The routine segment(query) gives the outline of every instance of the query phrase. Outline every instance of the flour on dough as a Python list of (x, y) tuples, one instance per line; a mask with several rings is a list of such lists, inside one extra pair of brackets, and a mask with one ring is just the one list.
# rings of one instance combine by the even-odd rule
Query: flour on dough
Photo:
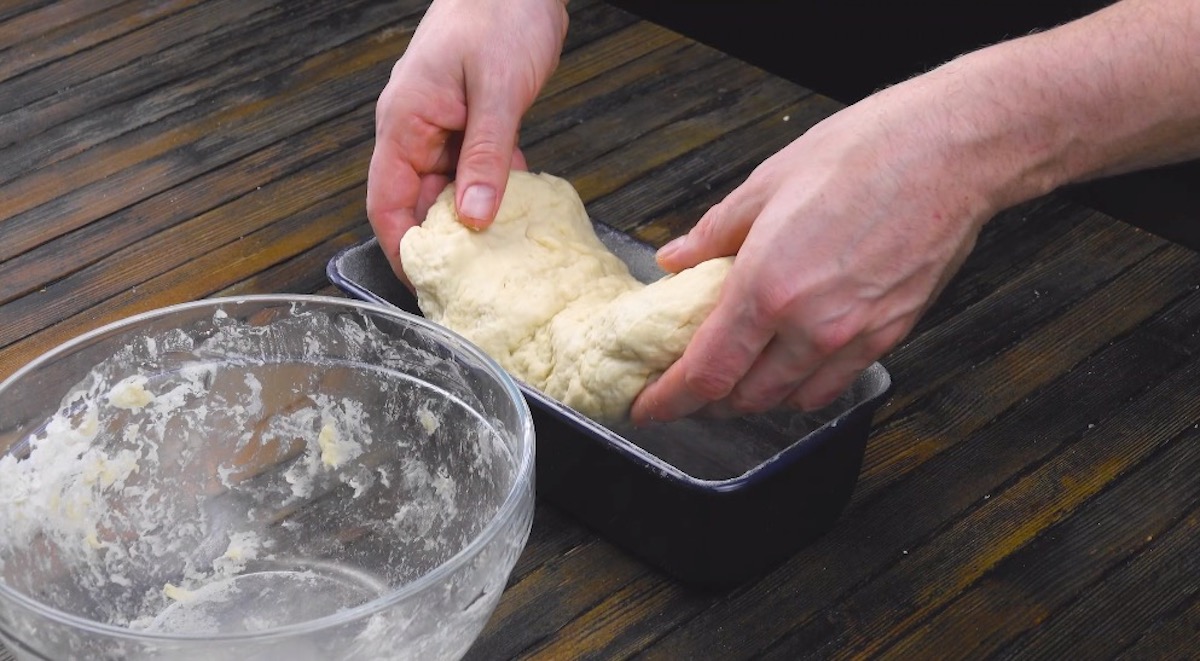
[(713, 307), (733, 258), (714, 259), (647, 285), (632, 277), (624, 263), (600, 242), (580, 198), (570, 183), (553, 175), (512, 172), (495, 222), (484, 232), (470, 230), (456, 220), (453, 183), (442, 192), (421, 226), (406, 232), (399, 249), (405, 272), (413, 284), (424, 316), (465, 336), (526, 384), (592, 418), (603, 422), (625, 419), (633, 400), (651, 378), (661, 373), (680, 356), (700, 323)]

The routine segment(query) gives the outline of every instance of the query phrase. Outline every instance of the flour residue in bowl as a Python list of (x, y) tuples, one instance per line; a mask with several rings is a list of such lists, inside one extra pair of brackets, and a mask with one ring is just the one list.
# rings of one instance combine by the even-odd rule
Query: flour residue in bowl
[[(212, 365), (190, 364), (151, 383), (149, 375), (138, 374), (121, 379), (108, 388), (110, 364), (102, 365), (68, 397), (44, 426), (26, 439), (26, 457), (10, 453), (0, 458), (0, 527), (8, 533), (0, 544), (0, 569), (7, 578), (22, 573), (45, 576), (67, 570), (75, 585), (62, 589), (65, 599), (80, 600), (74, 589), (86, 593), (86, 611), (107, 611), (106, 623), (130, 625), (150, 599), (146, 575), (179, 573), (201, 580), (206, 574), (228, 572), (230, 559), (218, 557), (209, 564), (203, 554), (214, 533), (211, 508), (200, 506), (207, 493), (202, 465), (205, 456), (187, 443), (197, 437), (210, 415), (204, 394), (214, 371)], [(247, 541), (233, 533), (233, 540)]]
[[(501, 502), (516, 462), (488, 422), (459, 400), (389, 366), (447, 374), (437, 356), (403, 355), (359, 322), (320, 315), (248, 322), (219, 313), (196, 329), (166, 331), (137, 339), (100, 363), (62, 401), (55, 412), (0, 459), (0, 580), (17, 591), (36, 592), (54, 606), (107, 624), (164, 631), (223, 631), (228, 627), (279, 626), (284, 611), (255, 623), (212, 619), (211, 604), (251, 604), (272, 583), (280, 609), (295, 603), (334, 609), (358, 605), (437, 566), (477, 534)], [(316, 568), (313, 558), (376, 557), (376, 572), (347, 572), (335, 561)], [(320, 357), (331, 336), (344, 359), (332, 360)], [(328, 615), (310, 608), (285, 617)], [(168, 609), (184, 619), (164, 621)], [(331, 594), (323, 601), (312, 590)]]

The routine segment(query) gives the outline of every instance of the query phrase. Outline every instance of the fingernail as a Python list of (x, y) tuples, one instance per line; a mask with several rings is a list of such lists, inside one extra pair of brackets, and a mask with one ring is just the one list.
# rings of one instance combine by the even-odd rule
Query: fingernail
[(485, 221), (490, 218), (495, 204), (496, 196), (495, 190), (486, 185), (476, 184), (467, 188), (463, 195), (459, 210), (459, 216), (465, 220)]
[(679, 251), (686, 242), (687, 236), (685, 235), (676, 238), (669, 242), (658, 250), (656, 256), (659, 260), (668, 259), (673, 255)]

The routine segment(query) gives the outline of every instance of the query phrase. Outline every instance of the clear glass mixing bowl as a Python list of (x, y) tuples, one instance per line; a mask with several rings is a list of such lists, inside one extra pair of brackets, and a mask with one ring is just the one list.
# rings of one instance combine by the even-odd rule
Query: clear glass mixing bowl
[(343, 299), (305, 296), (255, 296), (205, 300), (149, 312), (90, 332), (43, 355), (0, 384), (0, 639), (22, 659), (437, 659), (462, 657), (489, 618), (530, 532), (533, 503), (534, 432), (528, 408), (513, 380), (494, 362), (458, 336), (406, 313)]

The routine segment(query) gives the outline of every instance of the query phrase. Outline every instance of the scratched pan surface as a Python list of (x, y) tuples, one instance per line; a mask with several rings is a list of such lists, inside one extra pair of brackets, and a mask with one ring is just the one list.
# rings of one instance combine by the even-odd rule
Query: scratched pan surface
[[(537, 436), (537, 494), (651, 564), (691, 586), (724, 589), (761, 574), (831, 528), (850, 497), (858, 477), (874, 411), (883, 403), (891, 387), (890, 375), (880, 363), (869, 366), (840, 400), (817, 414), (778, 412), (725, 421), (691, 419), (637, 430), (628, 426), (606, 427), (521, 383), (533, 413)], [(350, 296), (392, 305), (419, 316), (416, 298), (394, 277), (375, 239), (343, 250), (327, 264), (328, 279)], [(597, 236), (645, 283), (664, 275), (654, 260), (654, 248), (597, 221)]]

